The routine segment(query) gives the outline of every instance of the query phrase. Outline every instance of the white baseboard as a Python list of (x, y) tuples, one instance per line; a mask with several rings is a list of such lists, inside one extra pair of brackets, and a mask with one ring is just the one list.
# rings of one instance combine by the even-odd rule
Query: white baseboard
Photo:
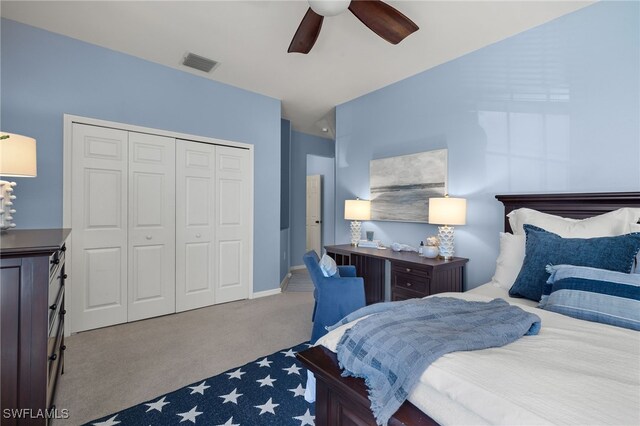
[(280, 294), (281, 292), (281, 288), (277, 288), (275, 289), (267, 290), (263, 291), (255, 292), (252, 294), (251, 299), (259, 298), (264, 297)]
[(285, 288), (289, 281), (292, 275), (290, 271), (289, 273), (287, 273), (280, 284), (280, 288), (283, 289)]
[(307, 267), (304, 265), (297, 265), (295, 266), (291, 266), (289, 270), (291, 271), (296, 270), (306, 269), (305, 268)]

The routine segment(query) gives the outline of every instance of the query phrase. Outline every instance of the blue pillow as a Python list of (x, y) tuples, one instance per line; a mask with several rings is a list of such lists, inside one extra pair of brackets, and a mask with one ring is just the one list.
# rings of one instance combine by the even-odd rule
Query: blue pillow
[(612, 237), (603, 237), (586, 239), (574, 238), (564, 238), (540, 228), (528, 224), (524, 226), (526, 237), (525, 256), (521, 270), (509, 292), (509, 296), (525, 298), (539, 302), (543, 292), (543, 288), (548, 278), (548, 274), (545, 268), (549, 265), (565, 264), (591, 267), (627, 273), (631, 272), (636, 254), (640, 251), (640, 233), (634, 233)]
[(636, 330), (640, 330), (640, 274), (628, 274), (593, 268), (568, 265), (548, 266), (547, 271), (551, 274), (544, 288), (544, 292), (539, 307), (544, 309), (580, 319), (602, 323)]

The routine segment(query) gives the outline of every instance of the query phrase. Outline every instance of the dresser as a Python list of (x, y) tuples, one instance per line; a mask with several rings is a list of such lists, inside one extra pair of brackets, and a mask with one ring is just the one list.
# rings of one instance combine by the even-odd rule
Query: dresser
[(361, 248), (348, 245), (325, 246), (327, 254), (335, 260), (338, 265), (355, 265), (357, 275), (364, 279), (366, 305), (385, 301), (385, 289), (386, 261), (390, 263), (391, 294), (389, 298), (393, 301), (424, 297), (430, 295), (445, 292), (463, 292), (463, 268), (469, 259), (456, 257), (450, 260), (432, 259), (420, 256), (414, 252), (395, 252), (389, 249)]
[[(0, 402), (2, 410), (2, 425), (44, 425), (48, 423), (47, 417), (55, 413), (55, 393), (58, 380), (64, 369), (64, 353), (65, 281), (66, 277), (65, 258), (65, 241), (70, 233), (70, 229), (47, 229), (43, 230), (13, 230), (0, 234), (0, 375)], [(19, 417), (5, 418), (6, 409), (21, 409)]]

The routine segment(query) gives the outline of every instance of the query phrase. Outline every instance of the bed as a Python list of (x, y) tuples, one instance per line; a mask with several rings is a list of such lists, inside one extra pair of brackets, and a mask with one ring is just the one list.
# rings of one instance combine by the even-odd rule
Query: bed
[[(506, 290), (489, 283), (465, 293), (452, 295), (470, 300), (489, 300), (499, 297), (539, 315), (546, 330), (534, 344), (525, 338), (505, 347), (469, 352), (457, 352), (443, 356), (426, 370), (410, 397), (391, 418), (389, 425), (484, 424), (547, 424), (562, 423), (585, 424), (640, 424), (640, 388), (639, 384), (640, 332), (571, 318), (536, 308), (537, 302), (510, 298)], [(319, 340), (320, 345), (299, 353), (298, 358), (316, 376), (316, 425), (375, 424), (363, 379), (342, 376), (333, 350), (342, 333), (338, 329)], [(515, 195), (495, 196), (505, 207), (505, 214), (522, 207), (571, 218), (581, 219), (599, 215), (623, 207), (640, 207), (640, 192), (620, 193)], [(509, 222), (505, 219), (505, 231), (511, 231)]]

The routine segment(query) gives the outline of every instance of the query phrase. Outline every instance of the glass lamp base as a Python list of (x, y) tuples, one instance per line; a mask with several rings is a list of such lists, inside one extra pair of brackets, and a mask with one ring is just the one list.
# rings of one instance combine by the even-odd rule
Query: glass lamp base
[(350, 227), (351, 233), (351, 245), (353, 246), (357, 246), (361, 236), (361, 222), (359, 221), (351, 221)]
[(439, 250), (439, 254), (446, 260), (451, 260), (454, 256), (454, 228), (450, 226), (444, 225), (446, 226), (438, 226), (438, 237), (440, 241)]

